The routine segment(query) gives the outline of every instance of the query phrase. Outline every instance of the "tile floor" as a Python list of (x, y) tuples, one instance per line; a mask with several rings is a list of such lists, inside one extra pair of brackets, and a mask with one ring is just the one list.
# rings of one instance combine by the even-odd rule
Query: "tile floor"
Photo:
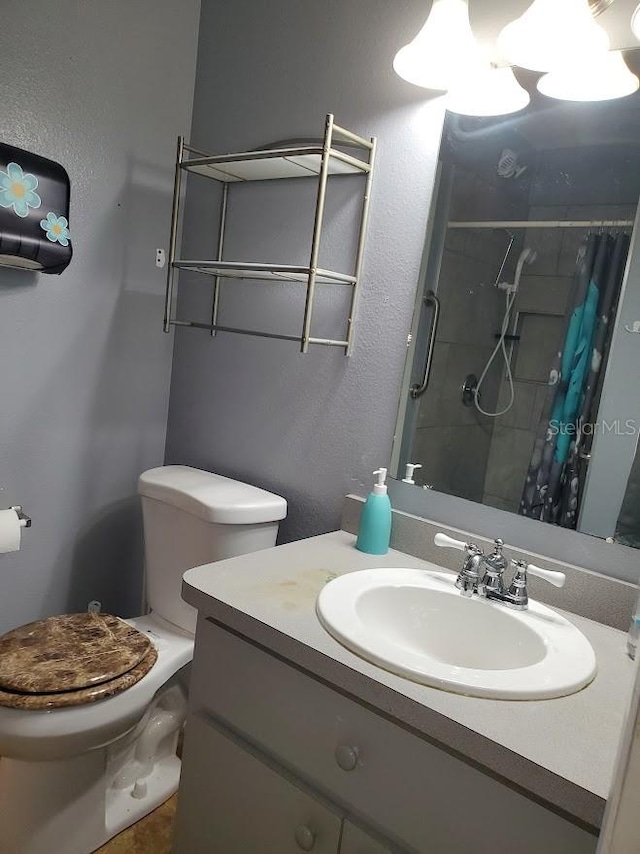
[(177, 800), (177, 795), (175, 795), (143, 819), (124, 831), (97, 850), (94, 854), (171, 854), (173, 829)]

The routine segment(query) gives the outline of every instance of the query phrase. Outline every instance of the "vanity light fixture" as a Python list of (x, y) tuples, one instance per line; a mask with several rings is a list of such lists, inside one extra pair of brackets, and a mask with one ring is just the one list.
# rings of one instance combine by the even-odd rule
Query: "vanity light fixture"
[(469, 20), (468, 0), (433, 0), (433, 4), (425, 24), (413, 40), (398, 51), (393, 62), (394, 69), (399, 76), (412, 84), (429, 89), (445, 91), (458, 79), (466, 76), (482, 64), (480, 50), (472, 32)]
[(498, 48), (510, 63), (535, 71), (548, 72), (565, 65), (608, 50), (609, 40), (607, 32), (594, 21), (588, 0), (535, 0), (521, 16), (504, 27), (498, 38)]
[(529, 93), (519, 84), (511, 68), (487, 66), (453, 87), (448, 93), (447, 108), (452, 112), (464, 115), (483, 117), (505, 115), (516, 112), (526, 107), (530, 101)]
[(586, 57), (581, 61), (568, 64), (542, 76), (536, 85), (542, 94), (561, 100), (578, 101), (597, 101), (610, 100), (630, 95), (638, 90), (640, 83), (637, 76), (631, 72), (625, 62), (621, 51), (610, 51)]

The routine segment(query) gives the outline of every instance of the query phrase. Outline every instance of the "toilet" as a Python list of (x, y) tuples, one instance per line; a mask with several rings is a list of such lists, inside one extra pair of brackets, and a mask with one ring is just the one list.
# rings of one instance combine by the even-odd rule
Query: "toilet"
[(145, 539), (145, 582), (149, 614), (126, 620), (98, 613), (64, 615), (22, 626), (0, 637), (0, 848), (3, 854), (88, 854), (162, 803), (177, 790), (181, 768), (175, 747), (186, 716), (186, 690), (195, 634), (196, 611), (181, 599), (181, 577), (188, 568), (275, 546), (279, 522), (286, 515), (286, 501), (277, 495), (225, 477), (184, 466), (167, 466), (148, 470), (139, 479)]

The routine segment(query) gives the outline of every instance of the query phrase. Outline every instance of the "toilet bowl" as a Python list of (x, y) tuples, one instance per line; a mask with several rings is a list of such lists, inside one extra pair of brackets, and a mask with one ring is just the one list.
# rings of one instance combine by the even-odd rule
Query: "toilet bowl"
[[(181, 576), (188, 568), (275, 545), (279, 520), (286, 516), (286, 502), (278, 496), (217, 475), (182, 466), (166, 466), (143, 473), (140, 481), (145, 537), (145, 573), (150, 614), (121, 621), (106, 617), (107, 631), (91, 661), (111, 660), (109, 637), (112, 631), (121, 654), (113, 668), (83, 669), (80, 679), (67, 664), (87, 657), (76, 639), (93, 634), (93, 620), (53, 620), (44, 622), (70, 638), (65, 654), (39, 655), (35, 639), (43, 627), (37, 622), (5, 636), (6, 647), (15, 655), (14, 667), (1, 674), (0, 699), (0, 848), (4, 854), (88, 854), (159, 805), (177, 790), (181, 765), (175, 749), (186, 715), (189, 664), (192, 660), (196, 612), (180, 599)], [(52, 668), (40, 667), (41, 658), (52, 660)]]

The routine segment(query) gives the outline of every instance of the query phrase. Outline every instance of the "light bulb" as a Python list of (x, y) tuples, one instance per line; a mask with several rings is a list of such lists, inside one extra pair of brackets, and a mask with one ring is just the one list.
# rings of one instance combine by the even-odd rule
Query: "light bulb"
[(458, 82), (448, 93), (447, 108), (452, 112), (472, 116), (491, 116), (504, 115), (519, 111), (528, 105), (530, 97), (527, 91), (518, 83), (511, 68), (507, 67), (494, 68), (489, 66)]
[(469, 72), (471, 68), (478, 67), (481, 62), (480, 50), (472, 32), (469, 20), (468, 0), (435, 0), (426, 22), (413, 41), (401, 48), (394, 58), (393, 67), (397, 74), (405, 80), (423, 88), (446, 91), (454, 81)]
[(608, 50), (609, 44), (608, 35), (594, 20), (587, 0), (535, 0), (521, 16), (505, 26), (499, 35), (498, 46), (501, 52), (510, 63), (536, 71), (551, 71), (561, 65), (576, 61), (585, 56)]
[(637, 76), (629, 70), (620, 51), (611, 51), (589, 57), (577, 63), (567, 64), (541, 77), (538, 83), (538, 89), (543, 94), (557, 99), (575, 101), (598, 101), (615, 99), (632, 94), (638, 90), (640, 84)]

